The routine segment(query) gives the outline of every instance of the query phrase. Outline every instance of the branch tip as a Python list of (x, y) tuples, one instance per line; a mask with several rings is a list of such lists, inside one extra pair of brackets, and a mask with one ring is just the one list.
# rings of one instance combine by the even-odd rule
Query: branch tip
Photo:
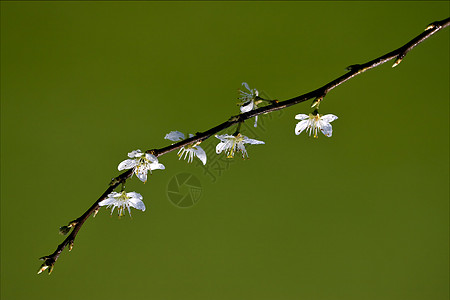
[(239, 121), (240, 119), (240, 115), (235, 115), (237, 116), (233, 116), (229, 118), (228, 122), (230, 123), (234, 123)]

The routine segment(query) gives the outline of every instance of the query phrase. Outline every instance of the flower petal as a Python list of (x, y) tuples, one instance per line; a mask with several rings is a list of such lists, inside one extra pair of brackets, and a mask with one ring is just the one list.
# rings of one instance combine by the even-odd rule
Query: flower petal
[(265, 142), (253, 139), (251, 139), (249, 138), (244, 136), (244, 140), (243, 143), (256, 144), (265, 144)]
[(244, 113), (248, 112), (254, 109), (254, 101), (252, 100), (253, 101), (249, 101), (247, 104), (243, 103), (245, 104), (241, 106), (240, 109), (241, 112)]
[(137, 163), (135, 159), (129, 159), (122, 161), (118, 166), (118, 170), (121, 171), (126, 169), (130, 169), (135, 167)]
[(158, 160), (156, 156), (148, 153), (146, 153), (145, 156), (145, 158), (149, 161), (153, 163), (156, 162), (158, 162)]
[(222, 142), (219, 143), (216, 147), (216, 153), (219, 154), (224, 150), (226, 149), (226, 143), (222, 141)]
[(300, 120), (304, 120), (309, 118), (309, 115), (303, 114), (297, 114), (295, 117), (295, 119)]
[(101, 206), (105, 206), (113, 204), (116, 200), (117, 199), (112, 198), (109, 198), (105, 199), (99, 202), (98, 205)]
[(307, 128), (308, 122), (308, 120), (305, 120), (298, 122), (295, 128), (295, 134), (298, 135)]
[(163, 164), (156, 162), (152, 163), (148, 166), (150, 166), (150, 170), (160, 169), (163, 170), (165, 169), (165, 166)]
[(337, 119), (338, 119), (338, 117), (332, 114), (329, 114), (322, 116), (320, 119), (328, 123), (329, 123)]
[(205, 165), (207, 161), (207, 156), (205, 152), (200, 146), (196, 146), (196, 150), (195, 148), (194, 151), (195, 154), (200, 160)]
[(242, 85), (246, 87), (246, 89), (250, 91), (251, 93), (251, 89), (250, 89), (248, 84), (246, 82), (242, 82)]
[(132, 198), (136, 198), (142, 200), (143, 198), (144, 197), (140, 194), (136, 192), (130, 192), (126, 194), (128, 196), (126, 197)]
[(324, 123), (321, 129), (322, 132), (325, 136), (330, 137), (332, 136), (332, 125), (329, 123)]
[(139, 179), (143, 182), (145, 183), (147, 180), (147, 174), (148, 170), (145, 168), (137, 168), (135, 171), (135, 173), (138, 178)]
[(145, 203), (144, 205), (143, 201), (137, 198), (130, 198), (129, 200), (130, 206), (134, 207), (136, 209), (144, 211), (146, 210)]
[(185, 135), (182, 133), (178, 131), (172, 131), (168, 134), (166, 134), (165, 139), (167, 139), (173, 141), (178, 141), (183, 140), (185, 139)]
[(128, 152), (128, 157), (133, 158), (137, 157), (141, 157), (143, 154), (140, 149), (138, 149), (133, 151), (129, 153)]
[(226, 134), (222, 135), (216, 135), (214, 136), (223, 142), (225, 142), (230, 138), (234, 138), (234, 136)]

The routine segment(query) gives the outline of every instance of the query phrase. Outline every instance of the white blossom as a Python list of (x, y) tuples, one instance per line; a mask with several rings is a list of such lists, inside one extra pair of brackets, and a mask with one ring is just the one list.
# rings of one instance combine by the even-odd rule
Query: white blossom
[[(180, 160), (184, 154), (184, 161), (187, 157), (190, 164), (193, 160), (195, 154), (205, 166), (207, 159), (207, 157), (205, 151), (196, 143), (196, 144), (187, 145), (181, 148), (180, 149), (177, 154)], [(178, 131), (172, 131), (168, 134), (166, 134), (165, 139), (178, 142), (179, 141), (181, 141), (185, 139), (185, 135), (182, 133)], [(189, 134), (189, 138), (190, 138), (194, 136), (193, 134)]]
[(112, 205), (111, 215), (117, 206), (119, 216), (123, 216), (126, 208), (131, 216), (131, 212), (130, 207), (140, 210), (145, 211), (146, 208), (142, 200), (143, 198), (139, 193), (133, 192), (126, 193), (125, 191), (120, 192), (122, 193), (113, 192), (109, 194), (107, 198), (99, 202), (98, 206), (107, 206), (109, 209)]
[(327, 137), (332, 137), (332, 126), (330, 123), (339, 118), (332, 114), (323, 115), (317, 114), (316, 115), (312, 114), (307, 115), (305, 114), (297, 114), (294, 119), (302, 120), (295, 126), (295, 134), (298, 135), (306, 129), (311, 137), (311, 133), (314, 133), (314, 137), (317, 138), (319, 130)]
[(123, 161), (119, 164), (118, 169), (119, 171), (127, 169), (133, 169), (133, 172), (144, 184), (147, 180), (147, 172), (152, 170), (159, 169), (165, 169), (164, 165), (158, 162), (158, 159), (154, 155), (146, 153), (142, 153), (140, 149), (128, 153), (129, 159)]
[(216, 146), (216, 153), (219, 154), (224, 150), (228, 158), (233, 158), (236, 151), (240, 151), (242, 153), (242, 157), (248, 156), (247, 152), (245, 148), (244, 144), (248, 143), (249, 144), (264, 144), (264, 142), (259, 140), (251, 139), (239, 133), (237, 136), (230, 135), (226, 134), (222, 135), (216, 135), (216, 137), (222, 141)]
[[(259, 94), (258, 90), (254, 89), (250, 89), (247, 83), (243, 81), (242, 85), (248, 90), (248, 92), (241, 90), (239, 90), (241, 97), (238, 98), (242, 101), (242, 102), (237, 105), (240, 105), (240, 112), (245, 113), (258, 108), (257, 105), (262, 102), (256, 100), (259, 95)], [(254, 127), (257, 127), (257, 124), (258, 116), (255, 116), (255, 122)]]

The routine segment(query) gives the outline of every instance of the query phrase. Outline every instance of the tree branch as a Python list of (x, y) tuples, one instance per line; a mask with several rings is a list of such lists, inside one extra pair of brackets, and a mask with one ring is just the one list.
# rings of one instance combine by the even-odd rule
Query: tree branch
[[(315, 90), (293, 98), (280, 102), (276, 100), (268, 100), (271, 104), (251, 111), (230, 117), (228, 120), (204, 132), (198, 132), (192, 137), (166, 147), (158, 149), (147, 150), (146, 152), (154, 155), (157, 157), (191, 144), (199, 143), (207, 139), (213, 135), (235, 124), (241, 123), (248, 119), (263, 114), (283, 109), (288, 107), (314, 98), (313, 106), (318, 105), (328, 93), (339, 85), (360, 74), (394, 59), (397, 59), (392, 67), (396, 67), (412, 49), (442, 29), (450, 26), (450, 18), (434, 22), (427, 27), (424, 32), (420, 34), (404, 45), (399, 48), (368, 62), (349, 66), (347, 73)], [(71, 251), (76, 237), (79, 231), (87, 219), (94, 213), (94, 217), (99, 209), (99, 202), (103, 200), (121, 184), (123, 184), (130, 178), (133, 173), (132, 168), (113, 179), (106, 190), (92, 205), (83, 215), (72, 221), (66, 226), (61, 227), (60, 232), (67, 233), (73, 228), (71, 233), (67, 237), (57, 248), (53, 253), (40, 259), (45, 261), (40, 268), (38, 274), (47, 269), (50, 274), (58, 258), (67, 245)], [(256, 97), (260, 100), (266, 100), (259, 97)]]

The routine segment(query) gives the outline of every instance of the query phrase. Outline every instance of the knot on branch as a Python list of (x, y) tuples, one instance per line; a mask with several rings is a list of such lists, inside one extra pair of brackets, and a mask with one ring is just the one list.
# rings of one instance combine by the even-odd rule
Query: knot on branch
[(230, 123), (234, 123), (241, 122), (242, 114), (234, 116), (233, 116), (229, 118), (228, 122)]
[[(133, 169), (130, 169), (125, 172), (114, 178), (112, 178), (109, 184), (109, 186), (113, 187), (117, 187), (117, 186), (122, 183), (123, 185), (129, 177), (133, 174)], [(152, 150), (148, 150), (150, 151), (155, 152)]]
[(112, 178), (109, 184), (111, 186), (115, 186), (120, 184), (123, 180), (123, 178), (121, 178), (120, 174), (118, 177)]

